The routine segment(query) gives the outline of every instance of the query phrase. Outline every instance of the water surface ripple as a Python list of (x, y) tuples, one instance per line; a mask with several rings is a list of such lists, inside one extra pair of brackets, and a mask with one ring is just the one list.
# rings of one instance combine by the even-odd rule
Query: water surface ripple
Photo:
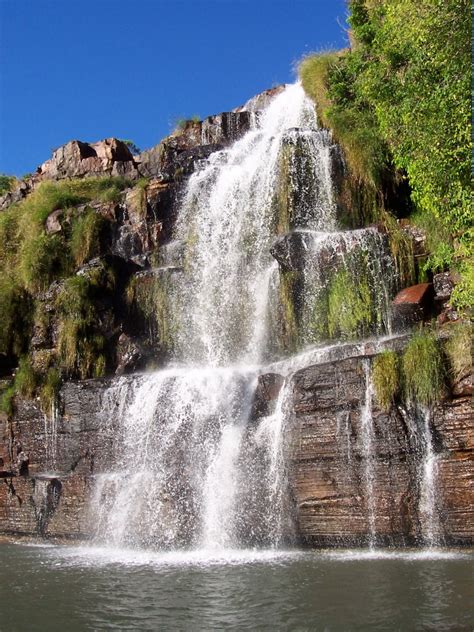
[(0, 629), (4, 632), (72, 632), (112, 630), (128, 631), (185, 630), (295, 630), (299, 631), (396, 630), (473, 630), (472, 575), (473, 550), (340, 550), (307, 552), (295, 551), (202, 551), (157, 553), (103, 548), (39, 546), (4, 544), (0, 546), (0, 561), (4, 583), (0, 592)]

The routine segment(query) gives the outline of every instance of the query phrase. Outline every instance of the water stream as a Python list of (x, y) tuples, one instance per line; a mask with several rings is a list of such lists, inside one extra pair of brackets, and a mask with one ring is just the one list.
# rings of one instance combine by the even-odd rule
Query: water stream
[[(183, 273), (175, 275), (166, 293), (168, 345), (173, 351), (172, 363), (160, 372), (116, 380), (105, 395), (104, 418), (114, 425), (114, 457), (108, 471), (97, 475), (91, 501), (91, 514), (97, 542), (136, 548), (222, 550), (258, 546), (275, 547), (292, 540), (292, 507), (287, 488), (285, 430), (292, 414), (292, 372), (304, 366), (384, 346), (383, 334), (390, 333), (388, 306), (395, 271), (384, 240), (374, 228), (345, 232), (338, 231), (331, 170), (333, 140), (328, 132), (318, 128), (314, 107), (299, 84), (288, 86), (255, 118), (253, 128), (229, 148), (214, 153), (191, 175), (178, 210), (175, 232), (167, 252), (181, 251)], [(271, 312), (278, 299), (280, 268), (270, 252), (277, 235), (289, 231), (302, 231), (308, 256), (304, 264), (303, 313), (314, 312), (314, 303), (325, 283), (324, 266), (348, 269), (363, 260), (379, 316), (375, 332), (380, 337), (351, 344), (314, 345), (315, 337), (304, 336), (307, 347), (291, 358), (274, 356), (276, 335)], [(374, 469), (372, 407), (372, 389), (367, 362), (365, 400), (361, 406), (365, 498), (370, 544), (375, 544)], [(262, 417), (254, 416), (253, 403), (259, 374), (267, 370), (285, 376), (272, 410)]]

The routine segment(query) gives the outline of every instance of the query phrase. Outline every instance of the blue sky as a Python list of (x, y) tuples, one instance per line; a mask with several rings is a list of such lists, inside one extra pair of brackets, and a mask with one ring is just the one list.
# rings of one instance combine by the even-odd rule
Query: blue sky
[(279, 83), (293, 81), (295, 62), (310, 51), (347, 46), (344, 28), (346, 12), (344, 0), (11, 0), (0, 0), (0, 172), (21, 175), (32, 171), (51, 154), (52, 149), (74, 138), (91, 142), (110, 136), (131, 139), (142, 149), (152, 146), (168, 133), (177, 119), (197, 114), (201, 117), (234, 108), (256, 93)]

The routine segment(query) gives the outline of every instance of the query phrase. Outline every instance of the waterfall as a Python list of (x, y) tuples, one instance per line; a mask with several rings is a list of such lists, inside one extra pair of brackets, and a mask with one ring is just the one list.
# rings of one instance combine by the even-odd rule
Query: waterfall
[(376, 531), (375, 528), (375, 510), (374, 481), (375, 475), (374, 466), (375, 456), (373, 447), (374, 437), (374, 430), (372, 412), (373, 390), (370, 361), (365, 360), (364, 364), (365, 380), (365, 397), (361, 409), (361, 451), (363, 459), (363, 478), (367, 520), (368, 518), (369, 536), (368, 540), (370, 548), (374, 548)]
[[(91, 519), (95, 526), (96, 540), (119, 546), (167, 548), (199, 547), (207, 550), (260, 545), (278, 546), (290, 538), (293, 530), (290, 493), (287, 486), (285, 429), (291, 421), (292, 405), (291, 360), (272, 410), (259, 417), (253, 407), (259, 373), (263, 372), (265, 363), (274, 362), (275, 334), (271, 317), (282, 274), (270, 251), (278, 235), (306, 230), (312, 264), (307, 270), (303, 301), (311, 311), (316, 286), (324, 281), (319, 269), (323, 248), (345, 262), (357, 245), (361, 247), (378, 297), (386, 290), (377, 284), (388, 265), (381, 238), (373, 229), (345, 234), (337, 231), (332, 175), (333, 142), (330, 133), (318, 127), (313, 105), (298, 83), (282, 90), (258, 116), (252, 117), (253, 127), (229, 148), (214, 152), (189, 178), (179, 206), (172, 242), (161, 253), (165, 258), (180, 254), (179, 271), (166, 286), (165, 308), (159, 314), (166, 319), (167, 345), (172, 351), (171, 365), (155, 373), (117, 379), (105, 394), (103, 416), (114, 427), (113, 457), (107, 471), (97, 474), (91, 501)], [(371, 468), (371, 386), (368, 382), (363, 414), (366, 467)], [(373, 534), (372, 477), (367, 470), (366, 483), (370, 528)], [(318, 359), (330, 355), (335, 346), (316, 352)]]
[[(213, 366), (223, 366), (237, 362), (257, 364), (264, 358), (268, 331), (266, 326), (271, 280), (275, 262), (269, 252), (277, 231), (279, 207), (289, 205), (297, 221), (310, 222), (312, 217), (316, 227), (334, 226), (329, 149), (331, 143), (329, 135), (318, 130), (313, 106), (299, 84), (288, 87), (273, 100), (258, 120), (258, 125), (228, 149), (212, 154), (205, 165), (191, 176), (179, 211), (175, 236), (184, 246), (185, 272), (171, 291), (171, 311), (175, 317), (174, 347), (178, 358), (187, 363), (194, 361)], [(308, 193), (297, 203), (288, 199), (288, 191), (279, 191), (280, 183), (297, 179), (296, 159), (290, 149), (302, 138), (306, 146), (304, 170), (312, 174), (312, 183), (307, 183)]]
[(44, 413), (44, 428), (46, 465), (49, 472), (54, 472), (57, 466), (58, 436), (58, 426), (60, 417), (57, 398), (54, 396), (49, 413)]
[(422, 439), (421, 443), (422, 456), (421, 471), (419, 479), (420, 488), (419, 513), (422, 539), (424, 543), (432, 547), (440, 542), (440, 528), (438, 510), (436, 503), (437, 497), (437, 456), (434, 451), (433, 446), (433, 440), (431, 430), (431, 411), (427, 408), (421, 409), (421, 419), (422, 423), (421, 432)]

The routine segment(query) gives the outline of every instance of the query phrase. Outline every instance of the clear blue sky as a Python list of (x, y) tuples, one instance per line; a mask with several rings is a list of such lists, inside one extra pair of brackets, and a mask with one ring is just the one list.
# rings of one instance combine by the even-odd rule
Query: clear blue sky
[(328, 48), (340, 48), (348, 45), (344, 29), (346, 10), (343, 0), (13, 0), (0, 0), (0, 172), (19, 175), (32, 171), (50, 155), (52, 149), (74, 138), (91, 142), (110, 136), (131, 139), (142, 149), (152, 146), (168, 133), (176, 119), (197, 114), (202, 117), (236, 107), (254, 94), (275, 84), (294, 81), (294, 63), (308, 52)]

